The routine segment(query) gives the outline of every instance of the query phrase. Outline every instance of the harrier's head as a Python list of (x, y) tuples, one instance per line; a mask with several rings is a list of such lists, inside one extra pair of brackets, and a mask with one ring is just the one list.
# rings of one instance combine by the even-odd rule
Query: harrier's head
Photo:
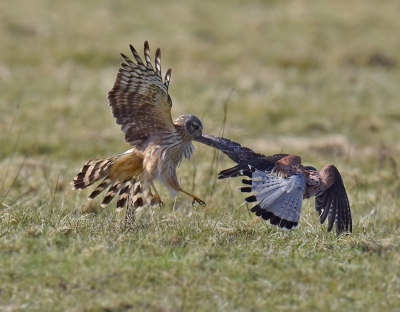
[(202, 134), (203, 126), (201, 122), (196, 116), (190, 114), (186, 114), (184, 115), (180, 115), (174, 122), (175, 125), (177, 125), (181, 126), (184, 133), (185, 134), (192, 137), (201, 136)]

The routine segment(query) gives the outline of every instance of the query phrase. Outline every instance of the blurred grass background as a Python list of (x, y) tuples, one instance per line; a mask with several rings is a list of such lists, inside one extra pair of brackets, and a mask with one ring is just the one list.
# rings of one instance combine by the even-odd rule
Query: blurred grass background
[[(222, 1), (69, 1), (22, 0), (0, 2), (0, 245), (0, 311), (205, 311), (326, 310), (379, 310), (398, 311), (400, 304), (399, 192), (400, 112), (399, 99), (400, 63), (400, 4), (396, 1)], [(190, 189), (207, 202), (207, 207), (191, 207), (189, 198), (182, 194), (176, 199), (167, 197), (165, 189), (160, 189), (165, 205), (162, 209), (148, 209), (141, 212), (136, 232), (126, 232), (119, 225), (124, 216), (114, 211), (114, 203), (104, 210), (85, 200), (86, 191), (79, 193), (70, 190), (69, 182), (88, 159), (109, 156), (129, 149), (107, 107), (106, 95), (114, 81), (121, 58), (119, 52), (129, 54), (129, 44), (135, 45), (141, 56), (144, 40), (149, 41), (152, 54), (161, 46), (163, 72), (173, 67), (170, 94), (173, 100), (172, 118), (190, 112), (202, 119), (205, 133), (220, 135), (226, 102), (228, 108), (224, 135), (264, 154), (284, 152), (301, 155), (304, 163), (320, 168), (327, 162), (334, 163), (341, 171), (352, 205), (354, 225), (354, 235), (337, 238), (319, 225), (312, 202), (304, 202), (303, 209), (305, 219), (296, 231), (284, 232), (260, 222), (242, 205), (243, 197), (237, 190), (239, 181), (214, 181), (217, 171), (233, 164), (222, 155), (214, 159), (215, 152), (197, 144), (193, 162), (184, 161), (178, 171), (184, 189)]]

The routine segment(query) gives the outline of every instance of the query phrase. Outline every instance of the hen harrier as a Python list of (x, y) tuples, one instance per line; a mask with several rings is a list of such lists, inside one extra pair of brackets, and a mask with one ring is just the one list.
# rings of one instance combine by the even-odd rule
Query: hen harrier
[(249, 186), (240, 188), (240, 192), (255, 192), (256, 194), (246, 198), (247, 202), (259, 202), (250, 210), (265, 220), (270, 220), (271, 224), (287, 229), (291, 229), (297, 226), (299, 221), (303, 199), (309, 199), (315, 195), (315, 208), (318, 213), (321, 225), (328, 218), (328, 232), (332, 229), (334, 222), (337, 235), (343, 232), (352, 232), (352, 222), (350, 206), (345, 188), (340, 174), (336, 167), (330, 164), (326, 165), (319, 171), (310, 166), (302, 166), (300, 156), (285, 154), (279, 154), (271, 156), (267, 156), (253, 152), (250, 148), (243, 147), (237, 143), (225, 138), (203, 135), (194, 140), (220, 150), (239, 165), (219, 172), (219, 179), (241, 176), (247, 176), (251, 180), (243, 179), (242, 183)]
[(161, 52), (158, 48), (155, 55), (155, 70), (151, 62), (149, 46), (147, 40), (144, 44), (145, 65), (136, 50), (130, 45), (131, 52), (136, 60), (136, 64), (123, 54), (126, 63), (121, 63), (113, 88), (109, 91), (107, 99), (113, 116), (125, 135), (125, 141), (134, 148), (123, 153), (108, 158), (91, 160), (86, 163), (71, 183), (74, 189), (83, 189), (102, 179), (102, 181), (87, 199), (91, 200), (110, 187), (100, 206), (106, 207), (119, 191), (117, 206), (118, 211), (124, 207), (131, 192), (133, 190), (132, 204), (134, 208), (142, 208), (145, 204), (156, 205), (162, 205), (161, 199), (153, 183), (156, 178), (166, 185), (172, 195), (182, 192), (192, 197), (194, 203), (206, 204), (200, 199), (181, 188), (176, 175), (176, 168), (184, 157), (190, 160), (192, 154), (194, 150), (192, 143), (194, 137), (202, 134), (203, 125), (197, 117), (189, 114), (181, 115), (173, 122), (171, 115), (172, 100), (167, 92), (171, 77), (171, 69), (167, 70), (164, 81), (161, 76)]

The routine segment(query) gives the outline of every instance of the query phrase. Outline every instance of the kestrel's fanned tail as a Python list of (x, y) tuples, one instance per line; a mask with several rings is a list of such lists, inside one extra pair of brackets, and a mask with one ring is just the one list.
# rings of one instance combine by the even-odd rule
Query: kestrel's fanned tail
[(256, 194), (246, 198), (246, 202), (252, 202), (259, 201), (259, 203), (250, 210), (258, 216), (260, 216), (265, 220), (270, 220), (271, 225), (277, 225), (282, 228), (291, 229), (297, 226), (300, 218), (303, 196), (306, 188), (306, 184), (302, 176), (294, 175), (289, 178), (285, 178), (267, 173), (251, 168), (251, 180), (243, 180), (242, 182), (247, 185), (252, 185), (249, 187), (243, 187), (239, 190), (243, 192), (255, 192)]

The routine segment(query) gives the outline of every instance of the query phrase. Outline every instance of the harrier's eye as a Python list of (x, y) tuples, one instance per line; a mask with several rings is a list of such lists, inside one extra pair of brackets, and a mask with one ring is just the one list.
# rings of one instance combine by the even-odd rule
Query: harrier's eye
[(193, 125), (193, 129), (196, 130), (200, 129), (199, 128), (199, 126), (197, 125)]

